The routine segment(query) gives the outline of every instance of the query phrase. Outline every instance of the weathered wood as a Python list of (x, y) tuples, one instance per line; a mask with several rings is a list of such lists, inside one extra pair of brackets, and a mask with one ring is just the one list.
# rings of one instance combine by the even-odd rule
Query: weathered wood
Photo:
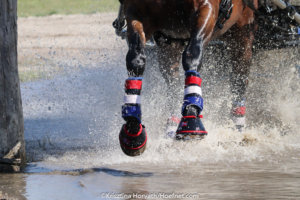
[(21, 165), (21, 159), (14, 159), (0, 158), (0, 164), (4, 164), (15, 165)]
[[(0, 159), (8, 159), (12, 160), (17, 159), (21, 159), (21, 161), (18, 165), (22, 167), (25, 163), (24, 126), (21, 99), (19, 78), (18, 74), (17, 57), (17, 0), (0, 0)], [(17, 171), (21, 168), (15, 165), (15, 163), (8, 164), (4, 167), (4, 163), (0, 165), (0, 171)]]
[(5, 156), (2, 158), (8, 159), (12, 159), (17, 156), (18, 152), (20, 151), (21, 147), (22, 146), (20, 140)]
[(13, 172), (20, 172), (21, 168), (20, 165), (5, 164), (1, 164), (0, 162), (0, 172), (12, 173)]

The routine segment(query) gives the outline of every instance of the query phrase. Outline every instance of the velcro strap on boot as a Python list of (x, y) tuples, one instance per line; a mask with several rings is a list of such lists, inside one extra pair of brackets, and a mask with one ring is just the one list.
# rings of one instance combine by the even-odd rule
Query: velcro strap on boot
[(141, 112), (141, 108), (140, 104), (136, 104), (132, 105), (130, 104), (126, 104), (122, 106), (122, 116), (125, 121), (126, 121), (131, 117), (133, 117), (137, 119), (139, 123), (141, 123), (141, 119), (142, 115)]
[(203, 98), (201, 96), (197, 95), (186, 95), (184, 98), (184, 102), (182, 108), (182, 114), (183, 114), (187, 106), (192, 105), (197, 107), (198, 109), (198, 114), (200, 114), (203, 109)]

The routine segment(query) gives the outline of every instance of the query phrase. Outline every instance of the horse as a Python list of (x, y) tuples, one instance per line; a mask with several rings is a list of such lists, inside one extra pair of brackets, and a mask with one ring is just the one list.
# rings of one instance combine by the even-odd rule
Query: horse
[[(126, 19), (127, 27), (127, 31), (128, 51), (126, 57), (126, 65), (129, 78), (125, 80), (125, 90), (124, 103), (122, 107), (122, 116), (126, 123), (122, 127), (119, 136), (120, 146), (124, 153), (129, 156), (136, 156), (140, 155), (145, 151), (147, 142), (147, 135), (145, 127), (142, 122), (141, 101), (141, 93), (143, 80), (143, 76), (146, 64), (145, 43), (152, 38), (155, 38), (160, 52), (158, 57), (161, 68), (171, 77), (178, 74), (178, 64), (182, 57), (182, 64), (185, 74), (184, 99), (181, 112), (182, 116), (176, 132), (176, 140), (197, 139), (202, 139), (208, 134), (201, 120), (203, 107), (202, 89), (201, 87), (202, 79), (200, 72), (202, 65), (202, 59), (205, 48), (211, 40), (222, 37), (231, 46), (228, 52), (231, 59), (230, 64), (232, 68), (232, 72), (230, 77), (231, 91), (233, 95), (231, 112), (233, 120), (237, 129), (242, 130), (245, 125), (245, 115), (246, 111), (245, 100), (245, 96), (252, 56), (252, 45), (256, 28), (255, 23), (255, 10), (258, 6), (258, 0), (137, 0), (122, 0), (121, 2), (124, 15)], [(164, 37), (170, 40), (174, 40), (176, 45), (167, 45), (159, 40)]]

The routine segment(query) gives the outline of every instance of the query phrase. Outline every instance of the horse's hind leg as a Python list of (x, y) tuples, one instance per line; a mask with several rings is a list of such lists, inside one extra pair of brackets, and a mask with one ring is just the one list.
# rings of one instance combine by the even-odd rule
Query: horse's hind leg
[(201, 116), (200, 115), (203, 109), (203, 100), (202, 95), (201, 84), (202, 80), (199, 72), (201, 65), (202, 58), (203, 52), (204, 47), (209, 40), (212, 34), (214, 28), (216, 16), (214, 16), (215, 12), (213, 6), (208, 2), (200, 7), (198, 12), (194, 13), (191, 36), (189, 43), (184, 52), (182, 58), (182, 62), (186, 77), (185, 82), (184, 98), (184, 102), (182, 108), (182, 118), (176, 133), (176, 139), (184, 139), (203, 138), (207, 133), (201, 121)]
[(248, 78), (251, 64), (252, 56), (252, 45), (254, 38), (254, 25), (245, 25), (244, 27), (240, 28), (234, 32), (233, 38), (236, 38), (232, 43), (231, 51), (232, 55), (232, 71), (230, 80), (231, 84), (231, 89), (233, 97), (232, 110), (231, 114), (234, 123), (236, 127), (241, 132), (245, 126), (245, 114), (246, 110), (245, 101), (246, 90), (248, 83)]
[(141, 118), (141, 105), (140, 96), (142, 87), (143, 75), (145, 68), (145, 64), (146, 58), (144, 48), (146, 40), (145, 35), (143, 28), (143, 24), (136, 20), (127, 20), (128, 28), (128, 37), (129, 49), (126, 58), (126, 62), (128, 74), (129, 78), (125, 81), (125, 91), (124, 104), (122, 107), (122, 116), (126, 123), (122, 127), (119, 137), (121, 147), (124, 153), (130, 156), (136, 156), (142, 154), (146, 147), (147, 136), (145, 131), (145, 127), (142, 125)]
[(179, 77), (179, 70), (182, 51), (183, 51), (184, 47), (182, 44), (178, 43), (175, 42), (170, 44), (162, 43), (161, 44), (157, 42), (157, 56), (158, 60), (159, 68), (163, 77), (168, 85), (169, 86), (175, 86), (178, 81)]
[(176, 105), (178, 105), (179, 101), (178, 97), (178, 91), (181, 87), (178, 87), (180, 83), (179, 78), (179, 68), (181, 65), (180, 60), (181, 62), (181, 55), (184, 49), (184, 45), (178, 42), (174, 42), (170, 44), (166, 43), (158, 42), (160, 40), (156, 41), (157, 45), (157, 56), (159, 68), (162, 75), (167, 85), (166, 97), (166, 101), (165, 110), (169, 116), (167, 122), (166, 127), (167, 135), (173, 138), (180, 119), (177, 118), (176, 108), (175, 110), (174, 107)]

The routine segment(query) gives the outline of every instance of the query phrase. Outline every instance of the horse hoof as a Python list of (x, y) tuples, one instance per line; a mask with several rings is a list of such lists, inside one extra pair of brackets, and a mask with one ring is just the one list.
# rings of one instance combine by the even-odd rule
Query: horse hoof
[(245, 126), (245, 118), (244, 116), (240, 117), (242, 116), (234, 116), (232, 119), (235, 126), (234, 129), (239, 132), (242, 133), (244, 132)]
[(126, 125), (125, 123), (122, 127), (122, 128), (119, 135), (119, 139), (121, 148), (124, 153), (129, 156), (138, 156), (142, 154), (145, 150), (146, 149), (147, 135), (145, 129), (145, 127), (141, 124), (140, 123), (140, 128), (138, 132), (134, 134), (133, 134), (127, 131)]
[(190, 134), (184, 133), (186, 134), (176, 134), (176, 140), (188, 141), (191, 140), (200, 140), (205, 139), (203, 138), (207, 135), (202, 134), (204, 135), (194, 134)]
[(193, 140), (197, 139), (201, 140), (202, 139), (207, 135), (207, 131), (206, 131), (200, 118), (201, 117), (191, 116), (183, 116), (179, 124), (179, 126), (176, 132), (176, 140)]

